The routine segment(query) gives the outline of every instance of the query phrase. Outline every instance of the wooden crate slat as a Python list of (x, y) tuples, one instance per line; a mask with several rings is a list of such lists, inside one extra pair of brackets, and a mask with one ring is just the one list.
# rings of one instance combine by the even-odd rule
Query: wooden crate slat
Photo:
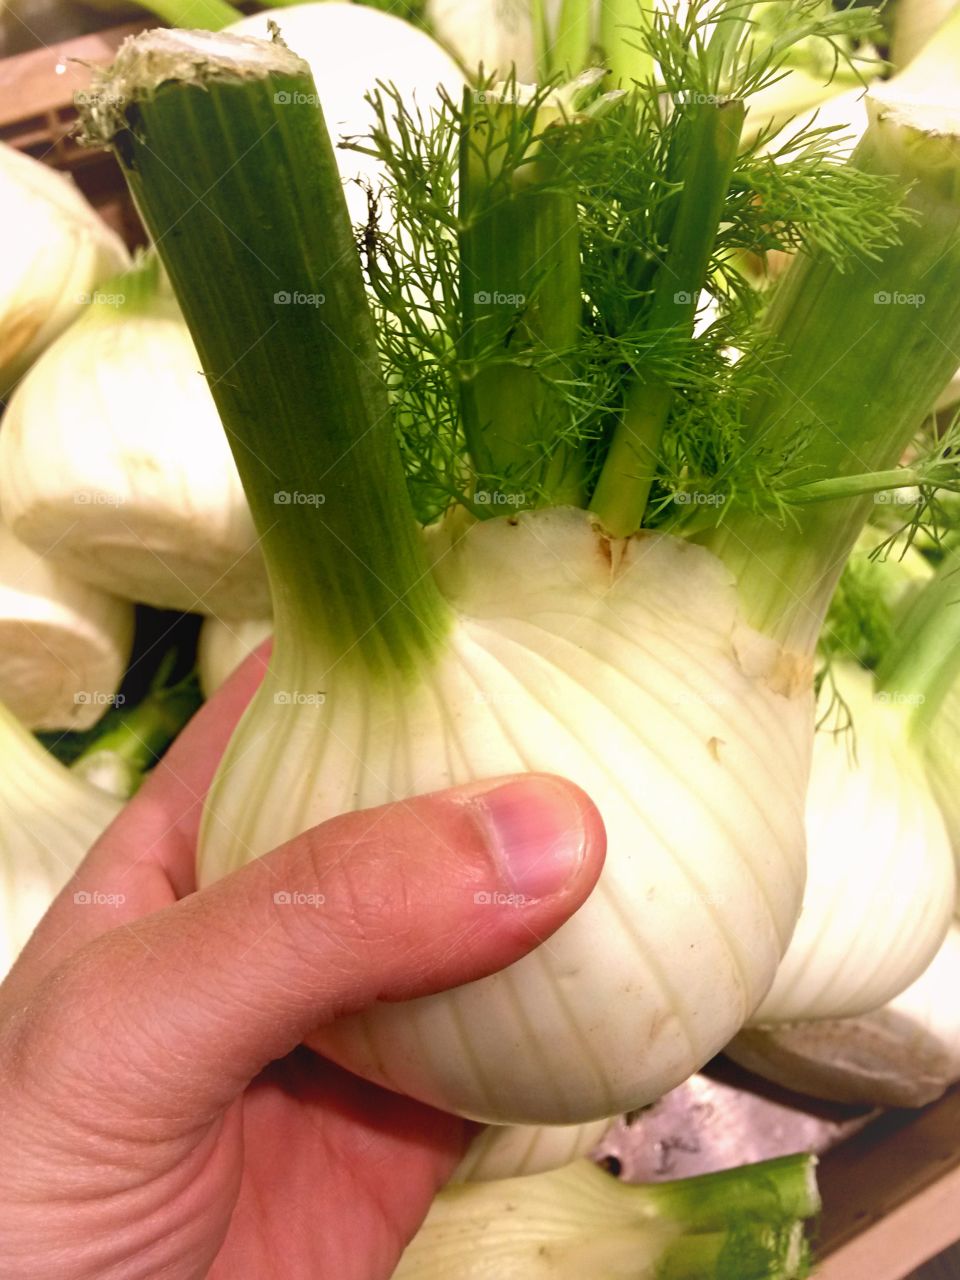
[(146, 29), (152, 24), (140, 22), (129, 24), (43, 48), (0, 61), (0, 127), (15, 125), (19, 120), (72, 106), (74, 92), (86, 89), (90, 82), (90, 70), (82, 62), (100, 65), (108, 64), (119, 45), (127, 36)]
[[(822, 1160), (819, 1178), (824, 1201), (820, 1246), (822, 1255), (837, 1259), (819, 1273), (840, 1280), (895, 1280), (960, 1237), (960, 1088), (956, 1088), (922, 1111), (892, 1111), (830, 1150)], [(876, 1241), (894, 1265), (902, 1266), (904, 1270), (848, 1271), (839, 1269), (841, 1259), (878, 1256), (869, 1241)], [(903, 1250), (897, 1246), (898, 1234), (910, 1223), (914, 1202), (926, 1225), (929, 1252), (918, 1258), (910, 1231), (903, 1235)], [(951, 1210), (934, 1230), (923, 1204), (942, 1206), (941, 1194), (933, 1192), (942, 1185)], [(852, 1250), (851, 1241), (860, 1241), (860, 1249)]]

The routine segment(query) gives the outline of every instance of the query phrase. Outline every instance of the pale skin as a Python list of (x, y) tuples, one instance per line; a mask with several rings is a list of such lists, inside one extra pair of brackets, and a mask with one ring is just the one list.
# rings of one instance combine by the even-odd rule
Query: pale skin
[[(588, 798), (572, 784), (549, 778), (508, 779), (335, 818), (213, 886), (195, 892), (194, 862), (202, 798), (234, 724), (260, 678), (260, 660), (252, 659), (191, 724), (149, 782), (99, 842), (47, 915), (0, 989), (0, 1252), (4, 1280), (319, 1280), (385, 1280), (469, 1141), (470, 1124), (363, 1082), (298, 1045), (311, 1030), (377, 999), (402, 1000), (477, 979), (518, 959), (552, 933), (586, 899), (601, 869), (605, 843), (602, 822)], [(524, 905), (477, 902), (476, 895), (516, 895), (521, 884), (536, 890)], [(314, 895), (302, 904), (274, 900), (277, 893)]]

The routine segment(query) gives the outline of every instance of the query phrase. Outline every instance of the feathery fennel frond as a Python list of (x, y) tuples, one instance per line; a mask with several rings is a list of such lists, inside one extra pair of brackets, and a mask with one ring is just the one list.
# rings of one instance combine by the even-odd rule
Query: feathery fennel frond
[[(380, 158), (386, 174), (382, 191), (370, 192), (370, 219), (358, 233), (377, 316), (381, 350), (414, 504), (425, 522), (456, 502), (478, 515), (497, 514), (484, 497), (496, 492), (516, 506), (585, 501), (597, 486), (631, 396), (640, 387), (661, 400), (651, 420), (649, 455), (628, 466), (623, 482), (646, 491), (644, 525), (661, 527), (719, 522), (737, 506), (787, 519), (792, 504), (811, 500), (803, 485), (830, 479), (804, 464), (804, 444), (814, 423), (798, 420), (785, 444), (745, 447), (741, 423), (760, 386), (776, 374), (777, 353), (758, 334), (757, 319), (768, 300), (736, 266), (742, 252), (822, 250), (840, 265), (895, 244), (902, 218), (896, 184), (842, 164), (834, 157), (835, 132), (812, 126), (775, 151), (766, 135), (732, 151), (728, 170), (703, 178), (697, 150), (722, 118), (722, 102), (748, 96), (771, 83), (800, 47), (820, 49), (824, 60), (845, 61), (877, 25), (868, 9), (834, 10), (819, 0), (773, 0), (761, 6), (696, 0), (685, 13), (659, 12), (643, 36), (661, 72), (628, 94), (603, 94), (603, 72), (589, 72), (567, 87), (480, 84), (457, 103), (446, 97), (429, 119), (386, 84), (372, 98), (376, 121), (371, 137), (347, 144)], [(705, 224), (685, 252), (680, 240), (701, 180), (713, 182)]]

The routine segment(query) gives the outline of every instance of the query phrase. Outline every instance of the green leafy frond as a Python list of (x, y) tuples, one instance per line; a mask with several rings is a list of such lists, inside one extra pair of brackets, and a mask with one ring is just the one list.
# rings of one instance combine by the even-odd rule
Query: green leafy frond
[[(640, 33), (662, 74), (625, 95), (602, 95), (602, 72), (595, 71), (566, 87), (481, 84), (458, 103), (446, 96), (428, 118), (386, 84), (372, 97), (376, 122), (372, 135), (348, 144), (383, 161), (384, 189), (370, 193), (370, 218), (358, 231), (411, 491), (420, 518), (428, 522), (454, 502), (480, 515), (473, 493), (482, 488), (521, 492), (529, 505), (552, 501), (568, 482), (588, 496), (600, 475), (631, 385), (668, 388), (669, 408), (644, 481), (651, 490), (644, 524), (688, 530), (719, 522), (739, 507), (788, 521), (795, 506), (815, 499), (810, 485), (830, 480), (804, 461), (813, 423), (798, 422), (776, 448), (745, 444), (744, 425), (749, 405), (776, 370), (776, 354), (760, 335), (758, 320), (770, 298), (738, 266), (743, 253), (816, 250), (842, 264), (897, 242), (901, 190), (835, 159), (836, 131), (809, 126), (777, 151), (763, 135), (737, 154), (700, 287), (677, 289), (677, 313), (691, 320), (674, 323), (666, 271), (694, 135), (707, 103), (763, 89), (796, 58), (825, 67), (855, 59), (857, 47), (877, 26), (871, 9), (835, 9), (819, 0), (772, 0), (761, 5), (696, 1), (683, 12), (659, 11)], [(528, 264), (517, 299), (499, 308), (471, 306), (471, 272), (479, 260), (494, 273), (507, 271), (494, 234), (487, 232), (472, 268), (463, 254), (476, 228), (517, 225), (537, 201), (571, 200), (579, 249), (579, 273), (568, 281), (582, 319), (562, 340), (544, 324), (562, 294), (549, 257)], [(467, 388), (515, 385), (528, 420), (521, 448), (498, 418), (514, 397), (489, 397)]]
[(769, 148), (767, 136), (761, 135), (739, 159), (731, 186), (728, 221), (718, 238), (718, 250), (744, 250), (762, 255), (771, 250), (795, 251), (803, 247), (821, 249), (842, 269), (851, 259), (876, 258), (879, 251), (897, 243), (900, 229), (909, 216), (902, 203), (907, 191), (892, 180), (869, 174), (839, 161), (835, 151), (843, 130), (817, 127), (813, 123), (778, 148)]
[(661, 82), (667, 93), (688, 102), (701, 97), (722, 99), (746, 98), (770, 87), (797, 65), (822, 76), (826, 84), (843, 64), (859, 77), (859, 45), (879, 35), (881, 29), (875, 9), (851, 5), (836, 9), (824, 0), (768, 0), (760, 5), (749, 0), (728, 0), (718, 5), (703, 1), (691, 4), (681, 20), (673, 7), (655, 10), (645, 35), (647, 47), (659, 66)]

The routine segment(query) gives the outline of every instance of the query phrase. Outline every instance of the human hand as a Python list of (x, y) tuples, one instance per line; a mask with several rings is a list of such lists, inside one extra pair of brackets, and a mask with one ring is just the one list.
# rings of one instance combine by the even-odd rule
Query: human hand
[[(203, 797), (232, 729), (260, 676), (253, 658), (188, 728), (153, 776), (98, 843), (49, 911), (0, 990), (0, 1269), (5, 1280), (193, 1280), (379, 1280), (387, 1277), (470, 1138), (467, 1123), (361, 1081), (299, 1046), (311, 1029), (376, 1001), (408, 999), (474, 980), (517, 960), (555, 930), (585, 899), (600, 872), (605, 842), (601, 819), (582, 791), (557, 779), (528, 777), (448, 792), (335, 818), (198, 893), (194, 881), (195, 848)], [(482, 892), (526, 895), (526, 905), (484, 905), (474, 900)]]

